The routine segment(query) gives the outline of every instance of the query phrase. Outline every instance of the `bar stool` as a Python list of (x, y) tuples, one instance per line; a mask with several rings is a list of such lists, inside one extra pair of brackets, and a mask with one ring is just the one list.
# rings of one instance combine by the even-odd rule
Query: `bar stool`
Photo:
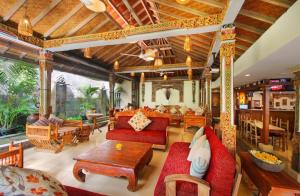
[(278, 118), (272, 117), (271, 115), (270, 120), (270, 124), (277, 126), (278, 126)]
[(281, 118), (279, 121), (279, 127), (283, 128), (283, 130), (284, 128), (286, 133), (285, 136), (286, 137), (285, 140), (286, 142), (285, 143), (286, 147), (284, 148), (288, 149), (288, 140), (290, 132), (289, 131), (289, 120), (283, 121)]
[(249, 128), (250, 135), (251, 145), (254, 139), (255, 141), (256, 147), (258, 144), (258, 140), (260, 140), (260, 136), (258, 135), (257, 126), (256, 128), (255, 124), (250, 123), (250, 130)]

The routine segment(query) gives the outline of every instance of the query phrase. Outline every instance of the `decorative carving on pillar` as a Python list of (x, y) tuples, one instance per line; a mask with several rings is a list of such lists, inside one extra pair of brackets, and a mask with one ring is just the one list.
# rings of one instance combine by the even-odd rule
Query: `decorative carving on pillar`
[(230, 151), (234, 153), (236, 148), (236, 129), (234, 125), (233, 100), (233, 62), (235, 51), (235, 27), (233, 24), (229, 24), (223, 26), (221, 30), (221, 38), (220, 59), (221, 83), (220, 87), (221, 105), (221, 119), (220, 126), (222, 130), (222, 142)]
[(153, 81), (152, 84), (152, 102), (156, 102), (156, 91), (160, 89), (167, 88), (172, 88), (178, 90), (180, 95), (180, 102), (183, 102), (183, 88), (184, 84), (183, 81), (171, 81), (167, 80), (169, 81)]
[(196, 83), (193, 79), (192, 84), (192, 99), (193, 103), (195, 103), (195, 99), (196, 89)]
[(145, 100), (145, 83), (142, 83), (142, 102), (146, 101)]
[(109, 76), (109, 80), (110, 96), (110, 109), (113, 109), (114, 107), (114, 95), (115, 79), (115, 75), (112, 73), (110, 73)]
[(45, 116), (49, 115), (52, 111), (51, 106), (51, 78), (53, 69), (53, 65), (51, 63), (53, 60), (52, 53), (41, 50), (43, 51), (40, 51), (39, 61), (40, 71), (40, 103), (39, 112), (41, 116)]

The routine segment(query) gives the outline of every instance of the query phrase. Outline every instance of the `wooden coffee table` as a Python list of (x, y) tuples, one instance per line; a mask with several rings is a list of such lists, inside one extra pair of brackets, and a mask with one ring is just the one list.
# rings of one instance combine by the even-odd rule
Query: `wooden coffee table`
[[(153, 153), (151, 144), (133, 142), (117, 141), (109, 140), (92, 149), (87, 152), (80, 155), (74, 158), (76, 162), (73, 169), (73, 174), (76, 179), (82, 182), (85, 182), (85, 175), (82, 171), (83, 169), (89, 172), (99, 174), (110, 176), (127, 177), (129, 182), (127, 189), (130, 191), (134, 191), (137, 189), (138, 179), (138, 174), (144, 167), (144, 166), (149, 164), (152, 158)], [(121, 150), (117, 150), (115, 146), (119, 143), (123, 145)]]

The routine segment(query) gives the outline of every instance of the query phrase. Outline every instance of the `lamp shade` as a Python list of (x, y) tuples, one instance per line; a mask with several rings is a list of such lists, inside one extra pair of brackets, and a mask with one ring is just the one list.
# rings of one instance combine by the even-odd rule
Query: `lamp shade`
[(113, 66), (114, 70), (119, 70), (120, 69), (120, 65), (118, 60), (117, 59), (114, 63), (114, 68)]
[(177, 3), (185, 5), (183, 4), (186, 4), (190, 2), (190, 0), (176, 0)]
[(97, 12), (105, 12), (106, 10), (106, 6), (104, 2), (100, 0), (80, 0), (86, 7), (92, 11)]
[(192, 60), (191, 56), (187, 56), (186, 63), (187, 66), (192, 66)]
[(163, 78), (165, 80), (169, 79), (168, 78), (166, 74), (165, 74)]
[(91, 48), (85, 48), (84, 51), (84, 57), (87, 58), (92, 58), (92, 53)]
[(192, 45), (190, 36), (186, 36), (185, 38), (184, 45), (184, 51), (188, 52), (192, 51), (191, 50)]
[(190, 70), (189, 68), (187, 72), (188, 76), (188, 80), (192, 80), (193, 72), (192, 74), (192, 69), (190, 67)]
[(156, 51), (157, 50), (151, 49), (146, 49), (145, 51), (145, 55), (144, 53), (145, 57), (144, 60), (149, 61), (153, 61), (155, 58), (156, 53), (155, 55)]
[(135, 75), (135, 72), (131, 72), (130, 75), (132, 77), (136, 76)]
[(163, 60), (160, 58), (156, 58), (154, 62), (154, 66), (162, 66), (163, 64)]
[(32, 26), (29, 18), (26, 13), (25, 14), (21, 19), (18, 25), (18, 33), (25, 36), (32, 36), (33, 32)]
[(145, 82), (145, 77), (144, 73), (141, 73), (140, 83), (144, 84), (143, 83)]

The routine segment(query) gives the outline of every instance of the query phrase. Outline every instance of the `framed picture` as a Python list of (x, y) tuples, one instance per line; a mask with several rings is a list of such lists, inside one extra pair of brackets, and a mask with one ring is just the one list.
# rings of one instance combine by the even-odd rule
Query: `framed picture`
[(290, 104), (290, 106), (295, 106), (295, 101), (291, 101)]
[(282, 106), (287, 106), (287, 99), (282, 99)]
[(260, 100), (255, 100), (253, 101), (254, 105), (254, 108), (256, 108), (260, 107)]
[(275, 102), (275, 106), (278, 107), (280, 107), (280, 102)]

